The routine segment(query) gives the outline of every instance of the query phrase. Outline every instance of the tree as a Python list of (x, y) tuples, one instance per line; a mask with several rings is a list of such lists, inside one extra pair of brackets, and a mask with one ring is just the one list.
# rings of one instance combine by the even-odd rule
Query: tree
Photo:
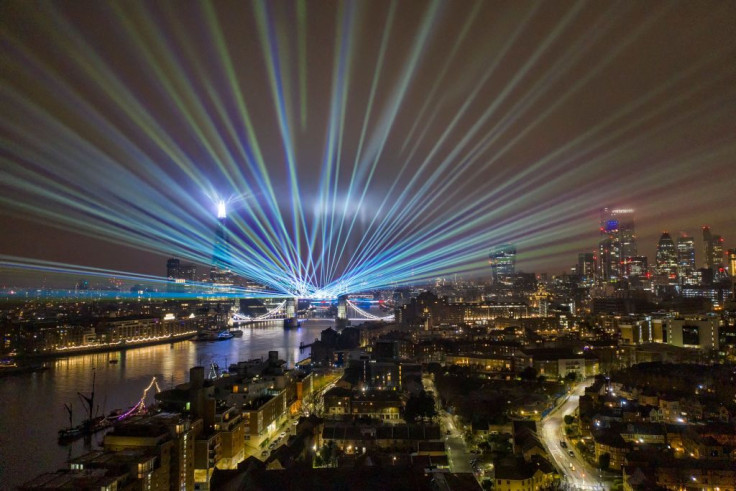
[(574, 422), (574, 418), (572, 415), (568, 414), (564, 416), (564, 421), (566, 425), (570, 425)]
[(603, 470), (607, 470), (609, 467), (611, 458), (609, 453), (604, 453), (599, 456), (598, 462), (599, 468)]
[(413, 421), (421, 417), (431, 418), (436, 416), (436, 412), (433, 397), (422, 390), (418, 396), (411, 396), (407, 401), (404, 412), (404, 419), (408, 422)]
[(537, 376), (537, 370), (533, 367), (527, 367), (520, 373), (520, 377), (524, 380), (535, 380)]

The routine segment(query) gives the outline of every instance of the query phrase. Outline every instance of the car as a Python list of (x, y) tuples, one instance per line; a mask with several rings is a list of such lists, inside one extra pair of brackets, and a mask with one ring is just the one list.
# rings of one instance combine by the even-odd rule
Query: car
[(571, 450), (567, 452), (569, 453), (568, 454), (572, 457), (576, 456), (575, 455), (573, 451)]
[(261, 457), (267, 457), (269, 455), (269, 451), (265, 450), (261, 452)]
[(563, 448), (567, 448), (567, 443), (564, 441), (560, 441), (560, 446)]
[(279, 438), (284, 438), (286, 436), (286, 432), (281, 432), (279, 436)]
[(574, 471), (576, 470), (574, 465), (571, 462), (570, 464), (570, 468), (573, 472)]
[(294, 420), (292, 423), (293, 426), (297, 426), (299, 423), (299, 421), (298, 420)]
[(275, 442), (272, 442), (269, 446), (268, 448), (271, 449), (275, 448), (276, 444)]

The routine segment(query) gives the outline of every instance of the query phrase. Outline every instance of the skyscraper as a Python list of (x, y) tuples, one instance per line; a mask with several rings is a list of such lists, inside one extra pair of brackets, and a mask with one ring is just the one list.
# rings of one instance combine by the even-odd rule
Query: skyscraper
[(728, 263), (729, 273), (731, 278), (732, 296), (735, 303), (736, 301), (736, 249), (730, 249), (727, 251), (728, 259)]
[(658, 274), (665, 275), (671, 280), (677, 279), (678, 263), (678, 258), (677, 249), (673, 240), (668, 232), (664, 232), (660, 237), (657, 247), (656, 256), (656, 269)]
[(704, 250), (704, 267), (713, 270), (714, 275), (718, 276), (721, 269), (723, 267), (724, 245), (724, 239), (719, 235), (712, 234), (709, 227), (707, 225), (702, 227)]
[(167, 289), (171, 292), (185, 292), (185, 284), (194, 282), (196, 279), (196, 266), (191, 263), (182, 263), (178, 258), (171, 258), (167, 260), (166, 266), (168, 283)]
[(217, 211), (217, 218), (218, 222), (215, 234), (215, 239), (210, 279), (213, 283), (224, 284), (233, 284), (233, 276), (231, 270), (231, 263), (232, 259), (229, 247), (226, 206), (225, 202), (221, 200), (218, 204)]
[(514, 276), (515, 272), (515, 265), (516, 247), (510, 244), (502, 244), (491, 249), (489, 256), (489, 262), (491, 266), (491, 271), (493, 283), (503, 282)]
[(176, 258), (169, 258), (166, 263), (167, 279), (171, 280), (179, 278), (180, 270), (180, 260)]
[(599, 244), (599, 259), (598, 263), (599, 273), (599, 278), (604, 281), (615, 281), (624, 276), (624, 258), (637, 256), (637, 248), (634, 221), (634, 209), (615, 209), (605, 208), (601, 210), (600, 231), (603, 238)]
[(596, 266), (594, 253), (579, 253), (577, 267), (576, 271), (578, 276), (585, 280), (590, 280), (594, 278), (595, 274), (595, 266)]
[(192, 263), (181, 263), (179, 269), (179, 277), (187, 281), (196, 281), (197, 270), (196, 265)]
[(677, 240), (678, 271), (678, 275), (681, 284), (696, 284), (694, 273), (696, 269), (694, 238), (686, 234), (682, 234)]

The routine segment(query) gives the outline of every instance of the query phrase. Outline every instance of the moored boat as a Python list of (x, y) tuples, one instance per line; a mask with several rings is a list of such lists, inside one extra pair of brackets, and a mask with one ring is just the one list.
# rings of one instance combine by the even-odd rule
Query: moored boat
[(113, 424), (103, 416), (93, 416), (96, 372), (93, 374), (92, 389), (89, 397), (79, 393), (77, 394), (87, 407), (87, 418), (80, 424), (73, 426), (73, 416), (71, 403), (64, 405), (69, 415), (69, 428), (61, 429), (58, 432), (58, 443), (61, 445), (67, 445), (76, 440), (83, 437), (88, 437), (97, 432), (109, 427)]
[(212, 329), (208, 329), (200, 331), (195, 339), (197, 341), (221, 341), (231, 339), (235, 335), (226, 329), (222, 330)]

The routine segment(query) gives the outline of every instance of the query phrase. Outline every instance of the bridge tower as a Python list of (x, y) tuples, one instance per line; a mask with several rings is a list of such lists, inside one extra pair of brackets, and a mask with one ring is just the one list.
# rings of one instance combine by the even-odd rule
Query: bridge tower
[(348, 296), (344, 294), (339, 296), (338, 297), (337, 309), (336, 324), (336, 328), (341, 329), (346, 327), (349, 325), (348, 314)]
[(284, 328), (288, 329), (291, 328), (295, 328), (299, 325), (297, 316), (297, 312), (298, 298), (287, 298), (284, 309), (285, 311)]

